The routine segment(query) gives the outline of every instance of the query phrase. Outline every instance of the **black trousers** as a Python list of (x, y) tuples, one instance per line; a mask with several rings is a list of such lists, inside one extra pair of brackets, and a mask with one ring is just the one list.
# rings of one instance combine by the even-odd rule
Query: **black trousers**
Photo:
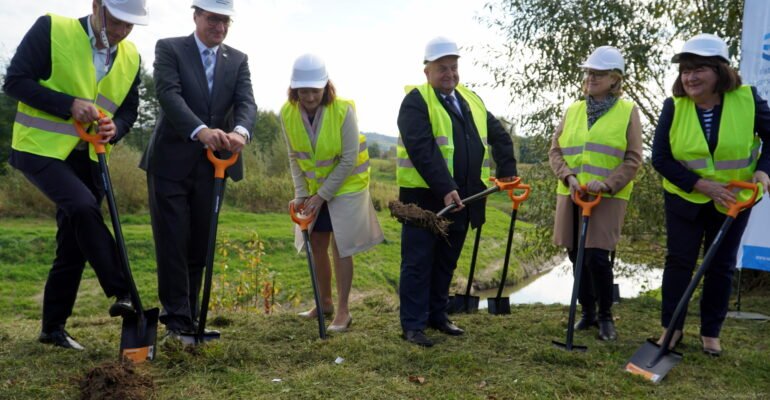
[(170, 330), (192, 330), (199, 306), (198, 298), (206, 259), (213, 192), (214, 168), (203, 156), (188, 176), (179, 181), (170, 180), (148, 172), (147, 179), (151, 220), (156, 250), (159, 298), (163, 308), (160, 319)]
[(45, 287), (43, 305), (42, 330), (47, 333), (63, 327), (72, 312), (86, 260), (91, 265), (106, 296), (123, 296), (129, 294), (129, 287), (119, 259), (115, 242), (103, 219), (100, 206), (104, 193), (98, 164), (90, 160), (87, 151), (74, 150), (65, 161), (48, 159), (44, 168), (31, 172), (22, 171), (27, 179), (56, 204), (57, 246), (55, 257)]
[[(667, 246), (667, 253), (662, 285), (662, 304), (661, 323), (664, 328), (669, 327), (675, 309), (691, 279), (702, 248), (705, 254), (727, 216), (717, 211), (712, 202), (704, 204), (690, 204), (690, 208), (697, 208), (697, 212), (687, 217), (673, 208), (671, 203), (678, 200), (666, 196), (665, 208), (666, 212)], [(700, 304), (701, 325), (700, 335), (710, 337), (718, 337), (727, 312), (738, 247), (750, 215), (750, 209), (739, 214), (726, 234), (711, 264), (704, 274), (702, 294)], [(686, 312), (678, 322), (674, 324), (675, 329), (683, 329)]]
[(437, 236), (425, 229), (406, 224), (402, 225), (401, 246), (401, 263), (399, 289), (401, 326), (404, 331), (411, 330), (424, 330), (429, 322), (438, 324), (447, 321), (448, 292), (452, 277), (462, 250), (468, 227), (467, 222), (463, 227), (451, 229), (446, 240)]
[[(597, 248), (587, 248), (584, 254), (580, 285), (578, 295), (578, 299), (585, 314), (590, 317), (596, 315), (596, 306), (598, 301), (598, 318), (604, 320), (612, 320), (611, 308), (613, 303), (613, 290), (614, 278), (610, 256), (610, 251)], [(573, 272), (575, 263), (577, 259), (577, 249), (573, 249), (568, 252), (569, 259), (573, 264)]]

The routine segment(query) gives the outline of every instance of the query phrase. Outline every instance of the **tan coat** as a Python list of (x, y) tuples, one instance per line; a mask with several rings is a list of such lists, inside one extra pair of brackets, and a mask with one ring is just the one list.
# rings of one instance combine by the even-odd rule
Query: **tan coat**
[[(627, 201), (615, 198), (603, 198), (599, 204), (593, 209), (589, 224), (586, 240), (586, 248), (598, 248), (608, 250), (614, 250), (619, 240), (627, 205)], [(633, 108), (627, 130), (627, 147), (623, 161), (604, 182), (610, 187), (611, 193), (615, 193), (633, 180), (642, 161), (642, 147), (641, 124), (637, 108)], [(568, 196), (557, 195), (556, 208), (554, 222), (554, 235), (553, 240), (556, 245), (572, 249), (574, 236), (580, 232), (573, 232), (573, 203)], [(573, 174), (563, 157), (558, 141), (563, 131), (564, 123), (564, 117), (555, 131), (549, 153), (549, 163), (557, 178), (567, 184), (566, 178)]]

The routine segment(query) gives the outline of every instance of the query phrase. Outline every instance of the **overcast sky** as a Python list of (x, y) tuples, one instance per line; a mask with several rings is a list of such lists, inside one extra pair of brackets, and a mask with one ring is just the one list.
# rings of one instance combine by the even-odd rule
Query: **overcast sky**
[[(225, 43), (248, 54), (256, 101), (260, 109), (278, 111), (285, 100), (293, 61), (300, 54), (313, 51), (325, 58), (330, 77), (334, 82), (340, 96), (356, 101), (360, 129), (394, 136), (398, 135), (396, 121), (404, 85), (424, 82), (422, 59), (425, 43), (436, 35), (452, 37), (462, 46), (491, 44), (501, 39), (474, 19), (487, 0), (391, 0), (387, 1), (353, 0), (235, 0), (236, 15)], [(91, 12), (91, 0), (0, 0), (0, 57), (8, 61), (25, 33), (39, 16), (49, 12), (72, 17), (81, 17)], [(148, 0), (151, 18), (150, 26), (136, 26), (129, 37), (137, 45), (146, 66), (151, 69), (157, 38), (188, 35), (194, 30), (190, 0)], [(502, 117), (509, 114), (507, 93), (501, 89), (476, 88), (490, 111)], [(465, 83), (489, 83), (492, 78), (490, 74), (472, 63), (472, 56), (460, 59), (460, 80)]]

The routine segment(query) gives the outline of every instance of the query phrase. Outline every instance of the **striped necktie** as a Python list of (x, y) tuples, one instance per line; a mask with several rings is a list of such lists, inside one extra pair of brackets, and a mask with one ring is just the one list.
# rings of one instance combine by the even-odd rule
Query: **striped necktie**
[(214, 72), (214, 61), (215, 53), (211, 50), (207, 48), (203, 50), (202, 55), (203, 53), (203, 63), (209, 91), (211, 91), (213, 86)]

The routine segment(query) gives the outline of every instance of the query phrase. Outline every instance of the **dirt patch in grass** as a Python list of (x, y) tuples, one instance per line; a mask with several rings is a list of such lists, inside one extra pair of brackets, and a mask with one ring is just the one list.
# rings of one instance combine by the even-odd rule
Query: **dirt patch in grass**
[(86, 375), (80, 382), (80, 400), (95, 400), (100, 399), (123, 400), (140, 400), (149, 398), (154, 392), (155, 389), (153, 380), (148, 376), (142, 374), (136, 371), (134, 365), (127, 361), (120, 362), (108, 362), (101, 364), (89, 371)]

